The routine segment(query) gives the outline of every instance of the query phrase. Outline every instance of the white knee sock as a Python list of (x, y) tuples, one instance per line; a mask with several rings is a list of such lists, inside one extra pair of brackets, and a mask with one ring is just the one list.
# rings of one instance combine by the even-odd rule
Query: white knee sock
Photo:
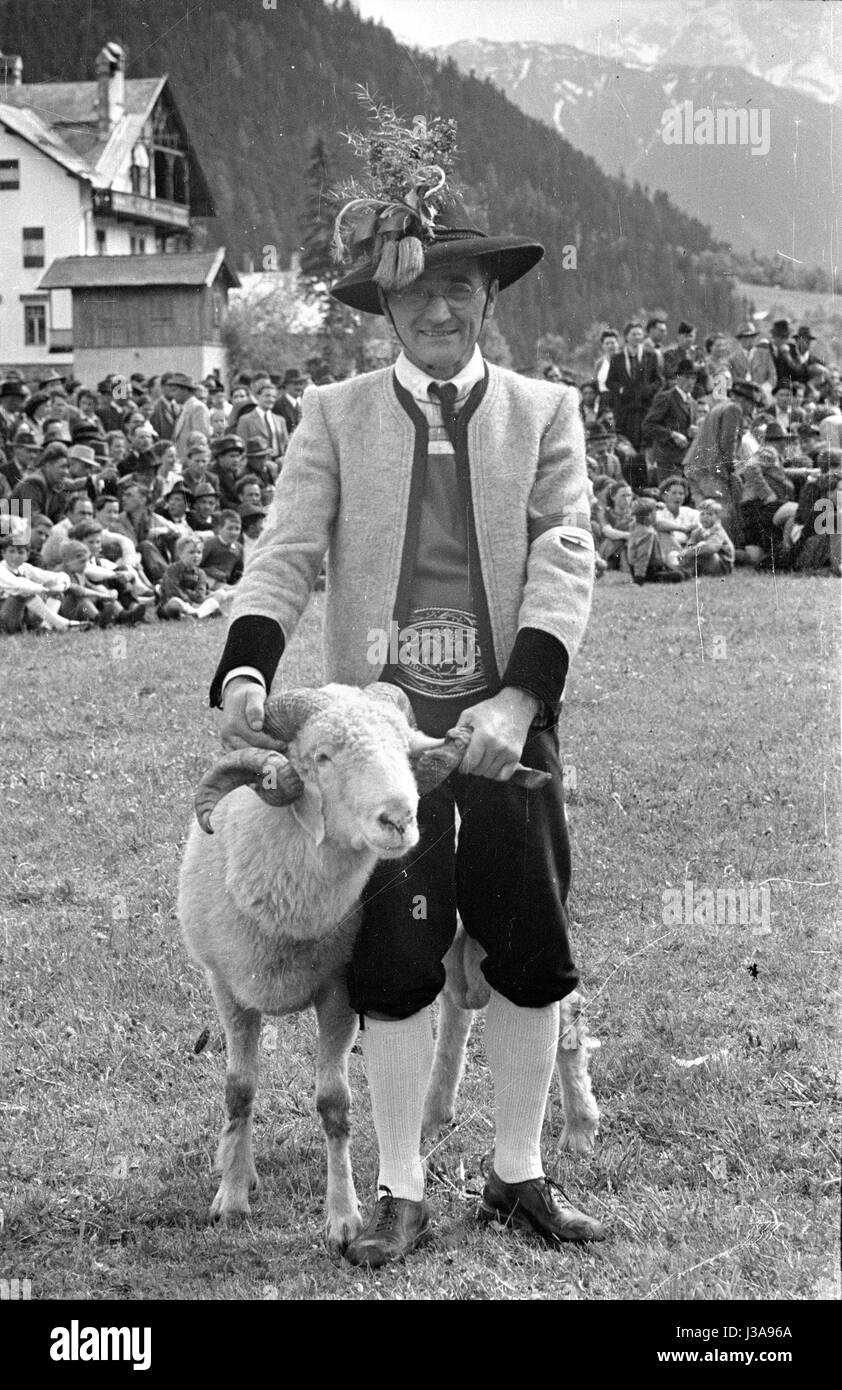
[(70, 625), (68, 620), (59, 616), (53, 609), (38, 596), (34, 596), (26, 603), (26, 608), (29, 613), (41, 619), (42, 625), (51, 629), (65, 631)]
[(554, 1070), (559, 1033), (559, 1007), (557, 1003), (541, 1008), (518, 1007), (493, 989), (485, 1020), (485, 1051), (494, 1082), (496, 1127), (494, 1169), (503, 1182), (517, 1182), (543, 1176), (540, 1142), (550, 1083)]
[(421, 1128), (424, 1102), (432, 1066), (434, 1048), (430, 1010), (426, 1008), (405, 1020), (387, 1021), (365, 1018), (365, 1026), (360, 1035), (372, 1105), (374, 1123), (379, 1145), (380, 1161), (378, 1187), (387, 1187), (395, 1197), (418, 1201), (424, 1197), (425, 1179), (420, 1153)]

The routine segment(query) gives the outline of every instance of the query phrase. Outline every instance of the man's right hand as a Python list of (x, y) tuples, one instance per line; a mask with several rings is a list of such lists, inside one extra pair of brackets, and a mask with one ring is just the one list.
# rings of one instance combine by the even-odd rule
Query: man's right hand
[(220, 734), (224, 748), (231, 750), (247, 747), (261, 747), (276, 750), (279, 746), (278, 740), (271, 738), (262, 731), (265, 694), (260, 684), (248, 678), (237, 676), (225, 688), (220, 726)]

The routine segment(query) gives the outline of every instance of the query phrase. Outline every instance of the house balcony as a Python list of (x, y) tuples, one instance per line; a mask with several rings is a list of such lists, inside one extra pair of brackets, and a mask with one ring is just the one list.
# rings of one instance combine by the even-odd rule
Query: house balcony
[(98, 216), (110, 216), (120, 220), (149, 223), (189, 231), (191, 218), (190, 210), (187, 205), (156, 198), (151, 198), (136, 194), (107, 189), (93, 190), (93, 213)]

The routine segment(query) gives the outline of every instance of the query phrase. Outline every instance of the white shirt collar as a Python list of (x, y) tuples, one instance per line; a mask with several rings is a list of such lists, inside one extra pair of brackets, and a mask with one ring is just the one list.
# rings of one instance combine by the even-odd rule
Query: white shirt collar
[[(395, 374), (399, 383), (417, 400), (429, 403), (430, 399), (428, 389), (431, 382), (443, 380), (427, 374), (410, 362), (402, 350), (395, 364)], [(448, 379), (457, 387), (457, 399), (467, 395), (474, 386), (485, 377), (485, 362), (477, 344), (471, 358), (464, 368), (455, 376)]]

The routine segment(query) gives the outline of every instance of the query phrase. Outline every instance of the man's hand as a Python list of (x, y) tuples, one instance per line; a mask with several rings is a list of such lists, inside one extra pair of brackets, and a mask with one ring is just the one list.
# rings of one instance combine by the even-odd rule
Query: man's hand
[(246, 747), (279, 748), (279, 742), (262, 733), (265, 694), (261, 685), (250, 679), (238, 676), (227, 685), (224, 693), (222, 714), (220, 724), (220, 735), (224, 747), (229, 750)]
[(461, 772), (502, 781), (509, 780), (520, 760), (530, 725), (539, 708), (539, 699), (518, 687), (505, 687), (497, 695), (464, 710), (459, 719), (459, 726), (473, 729), (471, 740), (460, 768)]
[(688, 438), (682, 433), (678, 431), (671, 431), (671, 436), (674, 443), (678, 446), (684, 447), (689, 443)]

